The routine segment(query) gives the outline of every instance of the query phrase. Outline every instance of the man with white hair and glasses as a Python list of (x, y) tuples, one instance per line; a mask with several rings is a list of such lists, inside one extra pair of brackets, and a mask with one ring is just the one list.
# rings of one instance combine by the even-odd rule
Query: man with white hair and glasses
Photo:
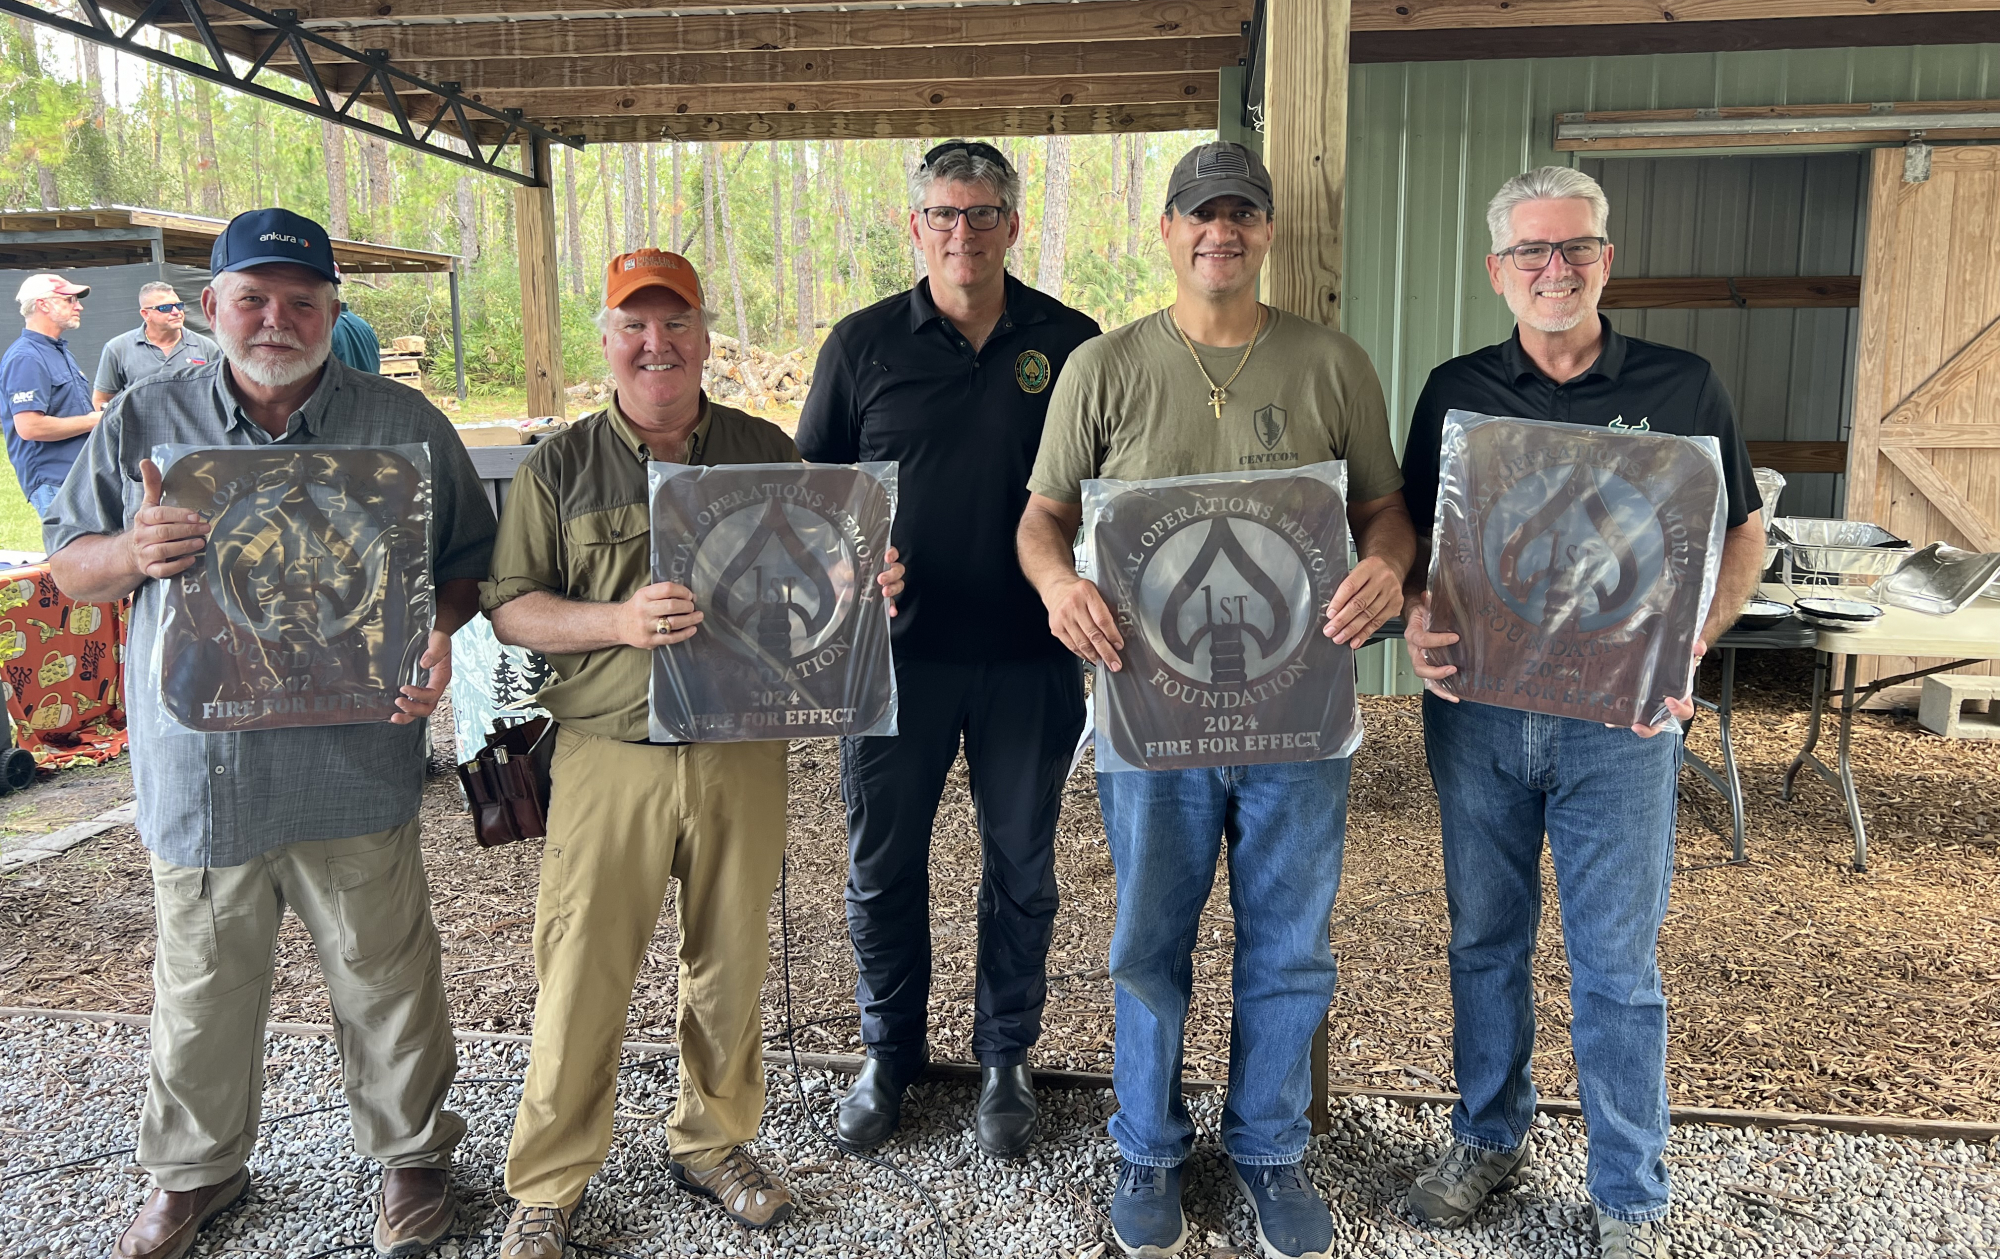
[(928, 263), (926, 279), (839, 322), (825, 343), (798, 429), (799, 449), (816, 461), (896, 460), (902, 469), (894, 540), (916, 570), (894, 626), (893, 647), (900, 688), (898, 736), (844, 739), (840, 748), (852, 853), (846, 897), (867, 1063), (837, 1109), (840, 1139), (858, 1151), (881, 1145), (898, 1127), (903, 1090), (925, 1067), (931, 964), (928, 855), (942, 788), (963, 741), (984, 857), (978, 901), (978, 958), (971, 1048), (982, 1068), (974, 1135), (989, 1155), (1016, 1157), (1033, 1139), (1038, 1114), (1026, 1058), (1039, 1034), (1046, 993), (1045, 964), (1058, 903), (1053, 846), (1062, 785), (1085, 716), (1080, 664), (1052, 634), (1010, 546), (1055, 381), (1075, 348), (1100, 332), (1094, 320), (1006, 274), (1006, 252), (1020, 235), (1020, 177), (993, 145), (956, 140), (934, 147), (911, 178), (909, 231)]
[[(156, 1186), (114, 1248), (115, 1259), (179, 1259), (203, 1226), (245, 1194), (264, 1084), (263, 1049), (279, 924), (288, 905), (310, 933), (329, 991), (356, 1151), (383, 1166), (373, 1243), (378, 1255), (417, 1255), (441, 1238), (456, 1214), (447, 1172), (465, 1123), (443, 1107), (457, 1064), (416, 820), (424, 776), (422, 725), (450, 682), (450, 634), (474, 614), (496, 527), (479, 481), (449, 422), (417, 392), (328, 359), (338, 291), (332, 252), (318, 223), (280, 208), (239, 214), (216, 239), (202, 305), (223, 349), (223, 362), (144, 379), (114, 399), (52, 506), (44, 531), (53, 575), (66, 595), (95, 603), (133, 597), (125, 676), (139, 836), (150, 851), (157, 928), (148, 1087), (136, 1152)], [(387, 729), (378, 722), (202, 734), (173, 725), (163, 711), (156, 647), (168, 583), (200, 561), (213, 522), (196, 511), (162, 505), (162, 473), (150, 456), (161, 443), (282, 449), (427, 443), (431, 464), (431, 569), (438, 612), (419, 664), (426, 684), (403, 686)]]
[[(1440, 802), (1450, 931), (1449, 959), (1455, 1019), (1453, 1143), (1439, 1163), (1417, 1177), (1406, 1199), (1412, 1212), (1438, 1227), (1462, 1226), (1490, 1195), (1519, 1185), (1530, 1168), (1535, 1022), (1531, 964), (1542, 905), (1541, 852), (1545, 833), (1561, 899), (1563, 937), (1571, 971), (1571, 1042), (1590, 1140), (1586, 1182), (1605, 1259), (1665, 1259), (1669, 1188), (1667, 1166), (1666, 1009), (1655, 952), (1673, 873), (1676, 793), (1682, 750), (1678, 729), (1629, 728), (1457, 700), (1431, 684), (1456, 670), (1431, 663), (1429, 652), (1458, 640), (1429, 630), (1428, 551), (1437, 504), (1443, 421), (1449, 410), (1718, 439), (1722, 456), (1729, 523), (1715, 597), (1700, 642), (1713, 645), (1754, 589), (1764, 552), (1759, 499), (1730, 399), (1708, 363), (1693, 353), (1620, 335), (1597, 310), (1615, 252), (1607, 237), (1608, 203), (1596, 180), (1573, 168), (1541, 167), (1506, 182), (1488, 207), (1490, 282), (1518, 319), (1512, 338), (1436, 367), (1417, 402), (1403, 462), (1407, 506), (1425, 548), (1406, 583), (1406, 641), (1414, 669), (1427, 683), (1423, 703), (1427, 757)], [(1694, 714), (1686, 699), (1667, 703), (1682, 722)]]

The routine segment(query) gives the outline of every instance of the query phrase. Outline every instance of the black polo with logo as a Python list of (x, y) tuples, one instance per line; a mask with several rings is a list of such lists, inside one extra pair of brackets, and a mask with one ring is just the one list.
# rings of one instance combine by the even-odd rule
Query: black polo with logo
[(1518, 329), (1504, 342), (1452, 359), (1433, 370), (1416, 404), (1403, 460), (1405, 501), (1419, 537), (1429, 538), (1436, 513), (1442, 428), (1447, 411), (1456, 409), (1487, 415), (1717, 438), (1721, 449), (1729, 527), (1740, 525), (1762, 506), (1729, 395), (1707, 361), (1692, 352), (1619, 334), (1601, 315), (1604, 343), (1597, 361), (1576, 378), (1559, 384), (1544, 376), (1521, 347)]
[(978, 352), (931, 300), (928, 280), (841, 320), (823, 345), (796, 437), (806, 460), (827, 463), (897, 460), (899, 495), (892, 537), (909, 572), (892, 635), (899, 658), (959, 662), (1067, 654), (1048, 629), (1044, 605), (1020, 571), (1013, 543), (1055, 379), (1075, 348), (1101, 331), (1094, 320), (1008, 275), (1004, 314)]

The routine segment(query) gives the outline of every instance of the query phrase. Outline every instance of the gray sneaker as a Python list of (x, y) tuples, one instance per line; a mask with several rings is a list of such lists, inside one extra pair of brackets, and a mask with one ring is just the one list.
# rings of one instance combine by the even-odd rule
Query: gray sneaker
[(1670, 1259), (1664, 1225), (1660, 1222), (1633, 1223), (1612, 1219), (1598, 1213), (1596, 1228), (1602, 1259)]
[[(1512, 1152), (1486, 1151), (1456, 1141), (1437, 1165), (1419, 1175), (1406, 1196), (1406, 1206), (1425, 1222), (1438, 1227), (1455, 1228), (1464, 1225), (1488, 1196), (1515, 1188), (1521, 1183), (1532, 1165), (1527, 1138)], [(1646, 1252), (1634, 1252), (1635, 1257)]]

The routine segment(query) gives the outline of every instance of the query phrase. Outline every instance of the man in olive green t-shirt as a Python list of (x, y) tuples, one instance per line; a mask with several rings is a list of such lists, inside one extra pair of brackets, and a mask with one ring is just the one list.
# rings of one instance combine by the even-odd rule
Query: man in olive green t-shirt
[[(1239, 1186), (1253, 1209), (1266, 1256), (1329, 1256), (1334, 1235), (1329, 1210), (1303, 1171), (1311, 1037), (1329, 1008), (1336, 975), (1326, 927), (1339, 882), (1350, 760), (1332, 759), (1211, 769), (1099, 772), (1098, 789), (1116, 878), (1117, 914), (1109, 961), (1116, 1002), (1114, 1084), (1121, 1109), (1108, 1126), (1125, 1160), (1110, 1211), (1116, 1238), (1128, 1256), (1171, 1256), (1186, 1242), (1179, 1173), (1195, 1134), (1180, 1097), (1182, 1036), (1191, 993), (1190, 951), (1225, 833), (1235, 917), (1234, 1035), (1221, 1138)], [(1365, 353), (1347, 336), (1257, 302), (1256, 278), (1273, 236), (1271, 185), (1260, 159), (1238, 144), (1210, 143), (1188, 152), (1172, 173), (1160, 229), (1178, 282), (1174, 305), (1078, 347), (1055, 387), (1017, 541), (1023, 568), (1048, 608), (1052, 632), (1078, 656), (1118, 671), (1124, 642), (1100, 592), (1074, 571), (1071, 544), (1081, 520), (1081, 481), (1294, 469), (1337, 458), (1348, 461), (1348, 518), (1361, 557), (1326, 608), (1326, 635), (1357, 646), (1401, 607), (1401, 582), (1416, 553), (1379, 383)]]

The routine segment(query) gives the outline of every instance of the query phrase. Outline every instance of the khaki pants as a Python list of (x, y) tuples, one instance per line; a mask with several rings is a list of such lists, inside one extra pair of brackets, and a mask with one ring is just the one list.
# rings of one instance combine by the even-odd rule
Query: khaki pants
[(355, 1145), (361, 1154), (391, 1168), (447, 1166), (466, 1125), (441, 1107), (456, 1070), (455, 1046), (443, 989), (440, 946), (432, 915), (415, 819), (397, 828), (344, 839), (290, 843), (233, 868), (180, 867), (152, 857), (157, 926), (148, 1090), (136, 1155), (161, 1188), (182, 1192), (226, 1180), (246, 1164), (258, 1130), (276, 937), (285, 907), (290, 905), (310, 933), (329, 991)]
[(623, 743), (563, 728), (554, 753), (550, 826), (542, 861), (533, 944), (539, 985), (530, 1062), (507, 1160), (506, 1190), (526, 1205), (566, 1206), (574, 1202), (610, 1151), (620, 1046), (639, 968), (654, 932), (671, 879), (680, 881), (675, 903), (680, 935), (676, 1037), (680, 1052), (680, 1095), (667, 1131), (672, 1157), (696, 1170), (706, 1170), (756, 1134), (764, 1105), (760, 996), (769, 961), (767, 917), (786, 842), (786, 744), (777, 741), (668, 746)]

